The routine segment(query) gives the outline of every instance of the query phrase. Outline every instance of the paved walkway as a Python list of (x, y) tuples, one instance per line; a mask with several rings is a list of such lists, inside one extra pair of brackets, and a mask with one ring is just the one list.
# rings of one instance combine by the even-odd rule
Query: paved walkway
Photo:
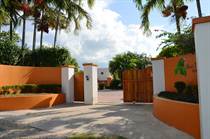
[(16, 138), (20, 137), (37, 138), (65, 138), (75, 133), (84, 133), (88, 132), (100, 134), (113, 135), (120, 135), (128, 138), (129, 139), (191, 139), (191, 137), (180, 131), (168, 126), (154, 118), (152, 114), (152, 105), (128, 105), (124, 104), (114, 105), (108, 105), (101, 104), (93, 106), (81, 105), (82, 104), (67, 106), (66, 105), (57, 107), (50, 109), (28, 110), (14, 111), (4, 112), (0, 112), (0, 138)]
[(105, 89), (107, 90), (99, 90), (99, 95), (98, 99), (99, 103), (108, 104), (116, 104), (123, 103), (123, 90), (111, 90)]

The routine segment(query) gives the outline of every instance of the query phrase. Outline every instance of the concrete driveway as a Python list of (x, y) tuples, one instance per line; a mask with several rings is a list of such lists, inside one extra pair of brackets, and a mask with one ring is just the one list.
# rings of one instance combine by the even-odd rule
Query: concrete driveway
[(168, 126), (154, 118), (152, 114), (152, 105), (130, 105), (122, 104), (114, 105), (106, 104), (108, 105), (100, 104), (92, 106), (77, 104), (74, 105), (66, 105), (53, 108), (49, 109), (29, 110), (13, 111), (4, 112), (0, 112), (0, 138), (17, 138), (21, 137), (36, 138), (65, 138), (75, 133), (85, 133), (89, 132), (93, 133), (111, 135), (120, 135), (128, 138), (129, 139), (191, 139), (192, 137), (180, 131)]
[(104, 90), (99, 90), (98, 93), (99, 97), (98, 95), (98, 102), (104, 104), (116, 104), (123, 103), (123, 90), (112, 90), (106, 89)]

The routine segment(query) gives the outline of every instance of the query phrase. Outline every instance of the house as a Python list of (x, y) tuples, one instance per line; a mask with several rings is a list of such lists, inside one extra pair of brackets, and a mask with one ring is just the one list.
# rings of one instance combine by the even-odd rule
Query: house
[(112, 79), (112, 77), (111, 73), (110, 73), (108, 68), (98, 68), (97, 74), (98, 78), (98, 83), (100, 84), (104, 84), (109, 85)]

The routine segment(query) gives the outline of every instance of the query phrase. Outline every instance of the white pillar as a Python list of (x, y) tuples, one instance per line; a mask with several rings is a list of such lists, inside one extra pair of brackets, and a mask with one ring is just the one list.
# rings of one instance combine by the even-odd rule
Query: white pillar
[(61, 75), (62, 79), (61, 82), (62, 88), (62, 92), (65, 94), (66, 98), (66, 103), (73, 103), (74, 99), (74, 66), (65, 66), (67, 67), (62, 67), (62, 72), (61, 70), (62, 77)]
[(84, 100), (85, 104), (96, 104), (98, 101), (98, 89), (97, 72), (97, 65), (95, 65), (91, 63), (85, 63), (84, 65), (83, 63), (84, 69)]
[(201, 138), (204, 139), (210, 139), (210, 17), (205, 17), (201, 18), (198, 18), (193, 20), (194, 31), (196, 50), (197, 70), (198, 80), (199, 94), (200, 112), (201, 132)]
[(156, 95), (160, 92), (163, 91), (165, 91), (165, 77), (164, 64), (164, 60), (162, 59), (153, 59), (152, 62), (153, 79), (153, 94)]

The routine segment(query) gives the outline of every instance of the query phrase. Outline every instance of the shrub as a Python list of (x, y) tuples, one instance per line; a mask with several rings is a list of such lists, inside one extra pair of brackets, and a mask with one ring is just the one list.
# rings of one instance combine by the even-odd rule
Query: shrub
[(31, 51), (25, 55), (23, 62), (23, 65), (32, 66), (37, 66), (44, 67), (42, 66), (50, 67), (54, 67), (64, 65), (73, 65), (78, 68), (78, 65), (75, 59), (71, 57), (70, 53), (69, 52), (66, 48), (62, 48), (58, 47), (54, 48), (46, 47), (41, 48), (43, 49), (36, 49), (35, 51)]
[(177, 81), (178, 82), (175, 82), (174, 86), (176, 89), (178, 94), (179, 93), (183, 93), (186, 87), (186, 84), (185, 83), (181, 81)]
[(190, 94), (188, 94), (188, 95), (184, 93), (182, 94), (174, 92), (162, 91), (164, 92), (160, 92), (158, 95), (158, 96), (163, 98), (170, 99), (178, 101), (181, 101), (193, 103), (199, 103), (198, 99), (192, 95)]
[(61, 85), (57, 84), (40, 85), (30, 84), (26, 84), (24, 85), (16, 85), (6, 86), (2, 86), (0, 89), (0, 95), (12, 94), (29, 93), (61, 93)]
[(111, 80), (113, 81), (110, 83), (110, 89), (122, 89), (122, 85), (121, 80), (113, 79), (115, 80)]
[(103, 83), (99, 83), (98, 86), (99, 91), (100, 90), (104, 90), (106, 86), (107, 85)]
[(21, 50), (18, 46), (10, 41), (5, 41), (7, 42), (0, 42), (0, 62), (1, 64), (14, 65), (18, 64), (20, 56)]

